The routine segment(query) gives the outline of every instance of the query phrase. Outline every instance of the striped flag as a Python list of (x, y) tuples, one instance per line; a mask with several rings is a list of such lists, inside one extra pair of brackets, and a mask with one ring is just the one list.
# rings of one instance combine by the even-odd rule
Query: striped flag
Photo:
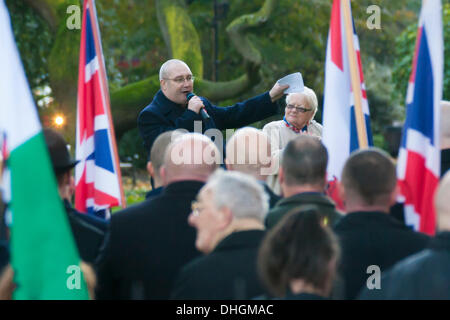
[[(36, 109), (26, 78), (15, 42), (8, 13), (4, 1), (0, 0), (0, 42), (2, 46), (0, 53), (0, 68), (1, 72), (0, 83), (0, 149), (6, 166), (0, 174), (3, 193), (12, 217), (11, 234), (11, 261), (14, 272), (14, 278), (17, 288), (14, 292), (14, 299), (89, 299), (86, 284), (81, 276), (80, 259), (63, 204), (58, 192), (57, 185)], [(71, 279), (71, 270), (78, 270), (78, 285), (72, 286)]]
[(119, 163), (110, 109), (107, 80), (94, 0), (84, 0), (84, 11), (83, 16), (80, 49), (77, 116), (76, 141), (76, 159), (80, 161), (75, 168), (75, 206), (78, 211), (91, 213), (125, 204), (123, 195)]
[[(335, 201), (338, 207), (342, 209), (342, 203), (337, 194), (336, 183), (340, 178), (344, 164), (351, 152), (362, 147), (373, 145), (370, 123), (369, 109), (362, 68), (358, 38), (355, 29), (351, 13), (350, 0), (334, 0), (332, 7), (330, 25), (327, 44), (325, 71), (324, 101), (323, 118), (323, 143), (328, 148), (329, 158), (327, 172), (329, 183), (328, 193)], [(360, 119), (362, 131), (358, 132), (357, 127), (358, 117), (354, 115), (356, 105), (362, 111)], [(352, 85), (352, 70), (354, 79), (356, 91)], [(346, 41), (350, 36), (352, 41)], [(361, 146), (359, 141), (363, 142)]]
[(423, 1), (419, 22), (415, 51), (406, 99), (407, 113), (399, 153), (397, 168), (397, 175), (404, 205), (405, 220), (408, 225), (412, 225), (415, 229), (430, 235), (434, 234), (436, 221), (433, 203), (433, 196), (439, 181), (440, 171), (440, 144), (439, 140), (440, 104), (443, 86), (443, 59), (442, 8), (439, 0)]

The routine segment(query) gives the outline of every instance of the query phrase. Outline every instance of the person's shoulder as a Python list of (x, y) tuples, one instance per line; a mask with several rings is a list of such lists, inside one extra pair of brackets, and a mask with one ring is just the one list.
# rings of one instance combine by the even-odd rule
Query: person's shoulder
[(187, 279), (194, 280), (194, 281), (200, 277), (200, 278), (211, 272), (211, 268), (209, 268), (210, 263), (211, 259), (211, 254), (207, 254), (209, 255), (200, 256), (195, 258), (182, 267), (182, 268), (180, 272), (180, 276)]
[(265, 224), (267, 228), (272, 228), (283, 216), (286, 213), (287, 209), (276, 205), (274, 208), (270, 209), (265, 219)]
[(150, 198), (145, 200), (141, 202), (130, 206), (115, 213), (111, 217), (111, 224), (121, 224), (125, 223), (129, 220), (133, 220), (138, 218), (147, 212), (149, 216), (152, 211), (150, 210), (153, 205), (154, 198)]

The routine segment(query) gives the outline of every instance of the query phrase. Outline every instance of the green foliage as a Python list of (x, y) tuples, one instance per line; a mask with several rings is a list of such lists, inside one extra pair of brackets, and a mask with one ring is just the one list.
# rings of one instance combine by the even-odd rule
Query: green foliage
[(155, 6), (155, 0), (110, 0), (106, 1), (96, 1), (97, 13), (102, 39), (103, 48), (111, 92), (125, 85), (133, 83), (144, 79), (149, 76), (157, 73), (161, 64), (165, 61), (168, 55), (167, 50), (158, 23)]
[[(372, 126), (375, 135), (381, 134), (385, 126), (404, 117), (403, 103), (410, 71), (420, 0), (360, 0), (352, 2), (352, 10), (356, 29), (360, 40), (361, 56), (371, 112)], [(130, 101), (142, 108), (149, 103), (158, 86), (157, 74), (161, 63), (170, 58), (156, 14), (156, 0), (105, 0), (96, 2), (100, 28), (109, 81), (114, 119), (128, 119), (137, 115), (129, 111)], [(234, 99), (219, 101), (221, 105), (228, 105), (270, 89), (278, 78), (296, 71), (302, 72), (306, 84), (315, 90), (319, 99), (319, 111), (316, 117), (320, 122), (323, 94), (325, 52), (330, 18), (331, 0), (300, 1), (296, 0), (279, 0), (270, 18), (264, 25), (251, 29), (248, 36), (255, 48), (261, 54), (262, 66), (257, 77), (261, 79), (260, 83)], [(22, 1), (7, 0), (28, 78), (32, 87), (47, 84), (49, 68), (53, 78), (52, 84), (63, 94), (72, 95), (77, 88), (73, 84), (77, 76), (79, 31), (68, 32), (60, 28), (56, 37), (63, 38), (56, 41), (43, 20)], [(167, 26), (175, 35), (172, 39), (172, 47), (176, 48), (174, 55), (186, 54), (186, 50), (193, 50), (189, 63), (197, 76), (203, 73), (204, 80), (213, 79), (214, 42), (212, 25), (213, 13), (213, 0), (181, 1), (172, 0), (181, 6), (183, 2), (190, 3), (187, 7), (188, 16), (173, 12), (167, 12), (170, 18)], [(248, 67), (224, 30), (231, 22), (245, 15), (250, 15), (261, 9), (264, 0), (228, 0), (229, 12), (219, 23), (219, 81), (235, 80), (243, 75)], [(121, 156), (129, 157), (139, 153), (141, 138), (134, 131), (119, 146)], [(369, 30), (366, 25), (369, 14), (365, 11), (369, 5), (378, 5), (381, 10), (381, 30)], [(445, 47), (449, 49), (449, 4), (446, 3), (444, 13)], [(450, 67), (447, 57), (444, 80), (444, 96), (449, 99)], [(198, 43), (186, 42), (184, 32), (187, 27), (198, 36)], [(63, 5), (73, 0), (58, 1), (58, 15), (61, 20), (66, 16)], [(196, 82), (196, 90), (208, 92), (208, 82)], [(246, 86), (243, 78), (232, 84)], [(160, 1), (164, 6), (171, 1)], [(119, 94), (115, 89), (124, 88)]]
[[(411, 25), (396, 38), (395, 44), (396, 52), (395, 51), (396, 62), (394, 66), (393, 75), (394, 81), (398, 92), (403, 94), (403, 100), (406, 95), (407, 87), (412, 65), (412, 61), (414, 53), (417, 31), (417, 23), (413, 25)], [(446, 54), (446, 53), (450, 52), (450, 3), (446, 3), (443, 7), (443, 21), (444, 49), (444, 68), (443, 99), (450, 100), (450, 55)]]
[(201, 48), (197, 33), (188, 16), (185, 10), (183, 10), (176, 6), (167, 6), (164, 10), (169, 33), (171, 34), (171, 45), (173, 58), (177, 58), (188, 57), (183, 60), (189, 65), (191, 70), (197, 77), (202, 78), (203, 76), (203, 59), (200, 48)]
[(118, 146), (120, 158), (120, 161), (130, 163), (134, 166), (138, 168), (145, 168), (147, 162), (148, 156), (146, 151), (142, 143), (142, 140), (140, 136), (137, 128), (136, 128), (126, 132), (120, 141)]

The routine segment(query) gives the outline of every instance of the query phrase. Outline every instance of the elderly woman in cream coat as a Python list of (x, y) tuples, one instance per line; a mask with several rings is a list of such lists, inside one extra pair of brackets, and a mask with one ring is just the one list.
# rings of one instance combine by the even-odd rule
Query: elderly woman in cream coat
[[(318, 103), (317, 97), (313, 90), (305, 86), (303, 92), (299, 93), (292, 93), (287, 95), (286, 102), (285, 114), (282, 120), (270, 122), (263, 127), (263, 131), (270, 137), (272, 150), (272, 155), (273, 161), (280, 163), (280, 157), (285, 146), (292, 140), (302, 134), (312, 135), (320, 139), (322, 136), (322, 125), (317, 122), (313, 119), (317, 111)], [(281, 194), (281, 190), (278, 181), (278, 173), (268, 177), (267, 183), (273, 190), (276, 194)]]

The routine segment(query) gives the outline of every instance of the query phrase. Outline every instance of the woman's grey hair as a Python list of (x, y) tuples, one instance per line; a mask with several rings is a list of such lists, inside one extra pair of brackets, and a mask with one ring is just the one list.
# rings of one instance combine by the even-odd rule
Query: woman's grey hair
[(248, 175), (235, 171), (226, 171), (219, 169), (211, 176), (205, 188), (212, 192), (215, 206), (218, 209), (225, 207), (229, 208), (233, 214), (235, 218), (253, 218), (262, 222), (268, 211), (268, 197), (264, 190), (263, 186), (254, 178)]
[[(317, 111), (318, 107), (318, 100), (316, 95), (315, 92), (311, 89), (305, 86), (304, 87), (304, 91), (300, 93), (303, 94), (304, 94), (308, 103), (308, 106), (313, 109), (313, 111), (311, 119), (313, 119)], [(293, 93), (289, 93), (286, 97), (286, 104), (289, 104), (290, 99)]]

